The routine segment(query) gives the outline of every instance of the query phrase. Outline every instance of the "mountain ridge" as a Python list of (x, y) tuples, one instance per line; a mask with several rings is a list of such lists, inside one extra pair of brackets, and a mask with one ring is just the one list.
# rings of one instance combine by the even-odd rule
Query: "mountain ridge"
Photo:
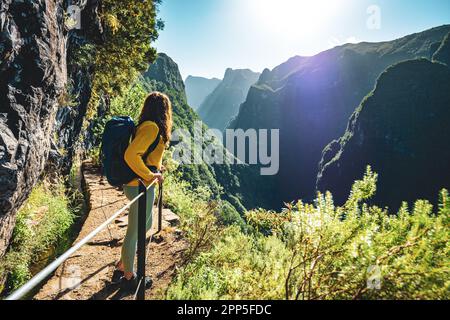
[(450, 176), (447, 169), (450, 158), (447, 142), (450, 138), (447, 121), (450, 116), (448, 109), (450, 102), (450, 69), (443, 64), (425, 59), (419, 59), (401, 62), (388, 68), (379, 78), (375, 88), (363, 101), (352, 116), (345, 134), (338, 140), (333, 141), (324, 151), (317, 180), (317, 189), (321, 191), (331, 191), (337, 204), (342, 205), (350, 192), (351, 179), (356, 180), (358, 175), (363, 174), (368, 164), (379, 174), (378, 191), (373, 200), (377, 205), (389, 207), (394, 210), (399, 210), (402, 201), (412, 202), (419, 198), (438, 204), (436, 196), (442, 188), (450, 188)]
[[(230, 129), (280, 129), (280, 172), (276, 178), (268, 178), (278, 192), (278, 198), (272, 206), (278, 210), (283, 202), (289, 202), (300, 198), (310, 200), (314, 199), (318, 169), (323, 149), (332, 141), (338, 138), (345, 132), (348, 120), (361, 101), (374, 87), (377, 78), (388, 67), (399, 62), (424, 56), (431, 59), (435, 47), (440, 43), (450, 30), (450, 25), (444, 25), (388, 42), (376, 43), (348, 44), (333, 48), (311, 57), (294, 57), (271, 71), (265, 70), (256, 85), (250, 88), (245, 102), (241, 104), (239, 113), (229, 126)], [(296, 71), (291, 73), (290, 68)]]
[[(450, 29), (450, 24), (446, 24), (441, 26), (436, 27), (404, 36), (397, 39), (378, 42), (369, 42), (365, 41), (357, 43), (348, 43), (340, 45), (318, 53), (318, 54), (310, 56), (295, 56), (282, 63), (271, 70), (269, 69), (264, 69), (262, 77), (268, 77), (268, 73), (271, 77), (282, 81), (287, 76), (289, 76), (301, 70), (303, 64), (313, 58), (332, 53), (332, 52), (344, 49), (351, 49), (361, 53), (363, 48), (367, 49), (373, 47), (377, 49), (381, 46), (386, 46), (382, 48), (384, 50), (383, 55), (393, 54), (400, 49), (398, 48), (394, 51), (390, 51), (390, 47), (394, 44), (412, 45), (411, 40), (414, 43), (421, 38), (426, 38), (432, 33), (440, 33), (443, 37)], [(421, 55), (426, 54), (427, 57), (431, 58), (433, 54), (436, 50), (429, 50), (429, 47), (434, 43), (440, 45), (441, 41), (433, 42), (429, 42), (425, 41), (417, 51), (417, 55)], [(267, 80), (263, 81), (260, 79), (258, 83), (267, 83)]]

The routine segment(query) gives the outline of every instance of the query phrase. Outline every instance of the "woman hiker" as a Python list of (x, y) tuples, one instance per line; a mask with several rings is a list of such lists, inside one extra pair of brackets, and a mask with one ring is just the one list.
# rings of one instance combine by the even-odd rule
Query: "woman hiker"
[[(163, 155), (166, 148), (170, 141), (172, 126), (172, 106), (168, 96), (158, 92), (152, 92), (146, 99), (140, 115), (139, 122), (135, 136), (125, 153), (125, 160), (128, 165), (144, 183), (148, 187), (152, 182), (156, 180), (160, 183), (164, 180), (161, 172)], [(137, 275), (134, 271), (134, 261), (136, 253), (138, 230), (138, 204), (136, 201), (130, 208), (129, 212), (127, 232), (122, 247), (121, 254), (121, 258), (114, 272), (112, 282), (117, 284), (120, 280), (121, 288), (126, 291), (132, 291), (136, 290), (138, 283)], [(155, 196), (155, 185), (147, 190), (146, 220), (146, 226), (148, 232), (152, 225), (152, 213)], [(135, 179), (124, 186), (124, 192), (129, 201), (135, 198), (139, 195), (138, 179)], [(159, 142), (155, 149), (143, 160), (143, 156), (153, 143), (155, 143), (159, 135)], [(151, 280), (148, 276), (145, 280), (146, 287), (151, 286)]]

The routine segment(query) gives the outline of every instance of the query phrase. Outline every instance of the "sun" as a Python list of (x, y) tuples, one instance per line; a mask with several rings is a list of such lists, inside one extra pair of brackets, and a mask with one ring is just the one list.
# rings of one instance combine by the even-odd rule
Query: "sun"
[(286, 32), (291, 34), (294, 33), (298, 34), (313, 33), (320, 29), (324, 28), (327, 24), (329, 19), (338, 12), (338, 5), (339, 1), (335, 0), (250, 0), (253, 12), (259, 24), (266, 26), (275, 32), (280, 33)]

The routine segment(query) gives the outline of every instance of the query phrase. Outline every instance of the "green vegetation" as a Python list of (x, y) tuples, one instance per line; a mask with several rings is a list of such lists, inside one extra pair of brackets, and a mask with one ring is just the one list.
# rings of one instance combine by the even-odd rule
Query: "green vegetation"
[[(80, 194), (75, 192), (68, 196), (66, 192), (66, 185), (61, 179), (49, 179), (34, 188), (28, 200), (22, 207), (18, 213), (12, 241), (10, 249), (0, 264), (0, 272), (9, 274), (8, 285), (10, 289), (16, 289), (22, 285), (31, 278), (33, 266), (45, 266), (46, 262), (54, 256), (64, 252), (70, 245), (70, 234), (71, 228), (76, 218), (76, 213), (81, 209), (74, 205)], [(75, 175), (72, 171), (70, 183), (75, 183)]]
[[(179, 169), (179, 164), (173, 160), (170, 152), (167, 152), (164, 157), (164, 164), (167, 170), (164, 185), (164, 197), (165, 205), (176, 213), (183, 217), (182, 221), (184, 229), (188, 236), (188, 240), (192, 243), (198, 242), (197, 238), (210, 237), (214, 237), (214, 233), (210, 230), (217, 230), (217, 227), (233, 225), (241, 226), (243, 231), (247, 228), (243, 219), (236, 209), (228, 201), (218, 198), (214, 198), (211, 189), (207, 186), (197, 186), (184, 178), (182, 173)], [(198, 246), (194, 251), (199, 250)], [(197, 240), (193, 241), (193, 238)]]
[(104, 32), (102, 36), (103, 40), (96, 43), (86, 43), (77, 48), (73, 48), (73, 62), (79, 66), (94, 65), (92, 92), (88, 117), (93, 118), (96, 107), (102, 96), (114, 97), (119, 96), (129, 87), (130, 79), (136, 79), (141, 72), (146, 70), (148, 66), (156, 57), (156, 50), (150, 46), (158, 38), (158, 31), (163, 28), (163, 22), (156, 17), (160, 0), (125, 1), (103, 0), (99, 11), (103, 22)]
[[(182, 218), (183, 226), (191, 245), (184, 265), (167, 292), (168, 299), (449, 299), (449, 238), (450, 198), (446, 190), (441, 191), (441, 206), (433, 214), (433, 207), (427, 201), (417, 201), (411, 211), (405, 203), (397, 215), (390, 215), (387, 211), (367, 203), (376, 191), (377, 175), (368, 168), (364, 179), (355, 183), (346, 204), (341, 207), (334, 206), (331, 194), (319, 194), (314, 204), (297, 203), (289, 206), (280, 213), (258, 210), (250, 212), (246, 216), (248, 224), (255, 229), (251, 232), (244, 232), (236, 226), (225, 227), (218, 224), (218, 214), (208, 203), (208, 197), (200, 192), (194, 191), (181, 182), (170, 176), (167, 181), (166, 198), (168, 203)], [(379, 269), (381, 290), (368, 286), (372, 281)]]

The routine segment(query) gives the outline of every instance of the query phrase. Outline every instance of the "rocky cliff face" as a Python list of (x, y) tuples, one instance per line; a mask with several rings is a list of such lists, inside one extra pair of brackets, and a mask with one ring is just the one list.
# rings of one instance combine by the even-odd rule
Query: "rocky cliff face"
[[(68, 50), (79, 45), (88, 38), (100, 40), (101, 28), (96, 10), (98, 1), (90, 1), (89, 5), (85, 5), (82, 17), (86, 31), (67, 31), (65, 27), (65, 16), (64, 12), (67, 2), (59, 0), (39, 0), (21, 1), (3, 0), (0, 5), (0, 257), (6, 249), (15, 223), (15, 214), (27, 197), (43, 172), (49, 160), (55, 161), (60, 168), (70, 168), (70, 163), (75, 151), (74, 144), (78, 139), (89, 96), (89, 66), (80, 66), (74, 61), (68, 60)], [(70, 106), (64, 106), (63, 96), (75, 96)], [(82, 0), (71, 3), (81, 5)]]
[(241, 103), (244, 102), (247, 96), (249, 88), (257, 81), (260, 75), (261, 74), (253, 72), (250, 70), (239, 70), (227, 69), (224, 76), (223, 80), (209, 96), (207, 97), (198, 110), (198, 113), (203, 121), (211, 128), (218, 129), (221, 131), (225, 130), (231, 120), (238, 114)]
[(66, 34), (64, 27), (62, 1), (8, 1), (2, 1), (0, 11), (1, 41), (0, 54), (1, 58), (0, 99), (0, 111), (2, 118), (0, 125), (0, 246), (0, 255), (6, 249), (15, 221), (15, 212), (27, 197), (31, 189), (37, 181), (45, 166), (50, 149), (51, 137), (54, 127), (54, 120), (58, 105), (58, 99), (67, 83), (66, 57)]
[[(89, 56), (93, 54), (92, 49), (86, 49), (93, 44), (101, 44), (103, 40), (103, 28), (100, 19), (98, 10), (99, 4), (99, 0), (93, 0), (86, 2), (79, 0), (70, 3), (80, 5), (81, 13), (82, 28), (72, 30), (68, 33), (67, 48), (67, 69), (68, 81), (65, 89), (64, 96), (60, 101), (56, 116), (55, 127), (50, 155), (50, 164), (64, 174), (68, 173), (76, 155), (88, 149), (93, 144), (91, 132), (88, 129), (83, 135), (82, 132), (89, 103), (91, 96), (91, 89), (93, 69), (92, 65), (93, 61), (88, 61)], [(99, 107), (100, 117), (103, 108), (107, 107), (107, 97), (102, 99)]]
[(318, 179), (318, 189), (322, 191), (331, 190), (337, 204), (342, 205), (348, 197), (353, 182), (363, 176), (367, 165), (371, 165), (373, 170), (380, 174), (374, 203), (381, 206), (387, 206), (396, 211), (404, 200), (411, 203), (417, 199), (427, 199), (437, 204), (439, 189), (450, 187), (450, 172), (448, 167), (450, 162), (450, 151), (448, 144), (450, 133), (448, 120), (450, 116), (450, 69), (439, 63), (433, 63), (428, 60), (423, 59), (403, 62), (392, 67), (382, 74), (377, 83), (376, 88), (363, 102), (352, 117), (345, 135), (338, 141), (333, 142), (324, 152)]
[(345, 131), (349, 118), (361, 101), (373, 88), (379, 75), (389, 66), (404, 60), (420, 57), (431, 57), (431, 48), (443, 39), (450, 30), (450, 26), (443, 26), (389, 42), (349, 44), (332, 49), (312, 57), (295, 57), (271, 71), (265, 69), (257, 84), (250, 89), (247, 99), (242, 105), (238, 115), (231, 125), (231, 128), (280, 129), (280, 170), (273, 188), (277, 194), (274, 206), (279, 208), (283, 203), (299, 199), (312, 200), (315, 196), (315, 189), (319, 163), (325, 146), (331, 141), (340, 137)]

